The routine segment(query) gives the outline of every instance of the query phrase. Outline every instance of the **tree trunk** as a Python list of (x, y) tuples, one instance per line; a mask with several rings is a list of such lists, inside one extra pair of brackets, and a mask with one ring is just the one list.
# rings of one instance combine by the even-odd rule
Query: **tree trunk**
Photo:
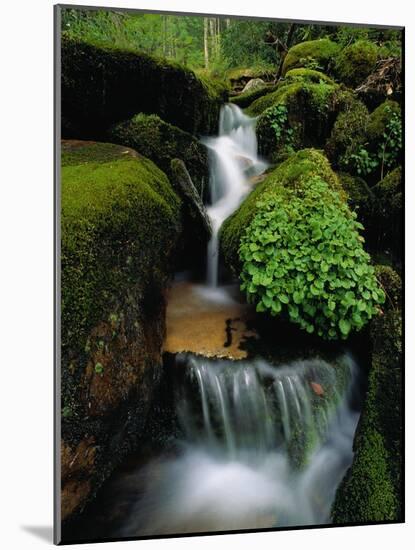
[(280, 57), (280, 61), (278, 69), (276, 76), (276, 81), (277, 81), (281, 78), (282, 70), (285, 58), (291, 46), (294, 37), (294, 33), (296, 25), (294, 22), (290, 27), (288, 31), (287, 38), (283, 49), (281, 52)]
[(208, 36), (208, 18), (204, 18), (204, 50), (205, 68), (208, 69), (209, 65), (209, 57)]

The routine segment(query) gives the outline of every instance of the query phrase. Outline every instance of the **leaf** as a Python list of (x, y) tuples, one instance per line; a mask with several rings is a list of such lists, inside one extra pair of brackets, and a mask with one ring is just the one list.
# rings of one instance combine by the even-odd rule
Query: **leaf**
[(340, 319), (339, 324), (340, 332), (341, 330), (342, 335), (347, 336), (349, 333), (351, 329), (351, 326), (349, 321), (345, 319)]

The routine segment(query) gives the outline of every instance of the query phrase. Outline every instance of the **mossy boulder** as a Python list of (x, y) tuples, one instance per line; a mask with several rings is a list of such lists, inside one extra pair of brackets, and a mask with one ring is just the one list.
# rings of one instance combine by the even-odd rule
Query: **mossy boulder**
[(402, 520), (402, 472), (403, 444), (402, 407), (402, 334), (401, 283), (400, 278), (392, 269), (385, 266), (378, 266), (376, 272), (380, 283), (385, 290), (386, 298), (383, 315), (373, 320), (370, 332), (373, 345), (372, 361), (369, 374), (368, 389), (359, 425), (355, 435), (354, 446), (355, 455), (351, 466), (337, 491), (332, 513), (333, 522), (340, 524)]
[(284, 77), (288, 71), (295, 68), (302, 67), (310, 69), (318, 69), (326, 72), (332, 65), (340, 50), (340, 46), (336, 43), (327, 38), (302, 42), (290, 48), (284, 60), (282, 71)]
[(61, 376), (63, 468), (62, 483), (62, 514), (64, 519), (81, 509), (124, 455), (133, 448), (142, 433), (150, 403), (160, 376), (162, 345), (165, 327), (165, 290), (169, 281), (174, 253), (181, 231), (181, 203), (165, 174), (150, 161), (130, 149), (116, 145), (76, 141), (63, 142), (61, 196), (61, 304)]
[(363, 82), (374, 70), (380, 55), (380, 50), (378, 46), (371, 41), (367, 40), (358, 40), (343, 49), (337, 56), (334, 71), (339, 80), (349, 87), (354, 88)]
[(163, 121), (159, 116), (140, 113), (131, 118), (112, 127), (108, 133), (110, 141), (133, 148), (151, 160), (169, 176), (171, 175), (171, 161), (177, 157), (183, 160), (195, 186), (198, 192), (202, 196), (208, 185), (208, 156), (206, 147), (190, 134), (177, 127)]
[(63, 36), (61, 43), (62, 72), (61, 83), (62, 105), (62, 129), (63, 137), (70, 137), (92, 139), (101, 139), (110, 125), (129, 118), (140, 112), (157, 114), (170, 123), (193, 134), (205, 134), (214, 133), (217, 128), (220, 106), (227, 98), (227, 91), (213, 83), (208, 83), (200, 79), (190, 70), (165, 60), (155, 58), (143, 53), (98, 46)]
[(285, 81), (292, 82), (296, 81), (309, 82), (317, 84), (322, 83), (330, 84), (334, 84), (334, 80), (322, 72), (317, 70), (304, 68), (296, 68), (288, 71), (285, 75)]
[(367, 128), (367, 136), (372, 149), (375, 149), (382, 145), (385, 140), (385, 136), (388, 132), (388, 128), (392, 120), (397, 116), (400, 120), (402, 115), (400, 106), (396, 101), (390, 100), (386, 100), (373, 111), (370, 115), (370, 119)]
[(233, 103), (241, 108), (249, 107), (254, 101), (268, 94), (273, 92), (277, 89), (277, 85), (272, 84), (270, 85), (266, 85), (256, 89), (241, 93), (237, 95), (230, 98), (230, 102)]
[(258, 149), (261, 154), (273, 161), (277, 160), (279, 154), (285, 150), (294, 150), (306, 147), (323, 147), (335, 118), (337, 85), (324, 82), (314, 83), (301, 80), (281, 83), (277, 90), (260, 98), (253, 102), (246, 112), (251, 115), (258, 116), (256, 129), (258, 140)]
[(263, 194), (275, 186), (285, 185), (289, 187), (295, 185), (299, 178), (306, 180), (318, 176), (325, 180), (331, 188), (339, 192), (345, 200), (346, 196), (336, 175), (332, 170), (329, 161), (321, 152), (313, 149), (305, 149), (292, 154), (289, 158), (269, 173), (264, 181), (258, 184), (237, 210), (224, 223), (220, 231), (220, 245), (225, 261), (235, 274), (239, 275), (241, 267), (238, 251), (242, 235), (258, 210), (257, 204)]
[(399, 262), (402, 256), (403, 232), (403, 196), (402, 169), (398, 167), (387, 175), (386, 177), (373, 187), (374, 203), (374, 218), (376, 222), (377, 233), (376, 238), (376, 248), (381, 251), (387, 253), (393, 258)]
[(325, 145), (325, 150), (335, 169), (355, 173), (352, 155), (357, 154), (361, 147), (363, 147), (367, 138), (367, 129), (370, 121), (369, 114), (366, 106), (349, 92), (345, 91), (341, 91), (338, 96), (338, 107), (339, 113), (333, 125), (330, 136)]

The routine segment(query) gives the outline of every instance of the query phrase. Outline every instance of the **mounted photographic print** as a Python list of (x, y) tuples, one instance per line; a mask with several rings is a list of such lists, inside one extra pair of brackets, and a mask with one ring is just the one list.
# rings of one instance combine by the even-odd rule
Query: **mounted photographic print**
[(60, 544), (404, 521), (403, 420), (403, 156), (403, 28), (211, 15), (198, 15), (75, 6), (55, 6), (56, 217), (56, 295), (55, 542)]

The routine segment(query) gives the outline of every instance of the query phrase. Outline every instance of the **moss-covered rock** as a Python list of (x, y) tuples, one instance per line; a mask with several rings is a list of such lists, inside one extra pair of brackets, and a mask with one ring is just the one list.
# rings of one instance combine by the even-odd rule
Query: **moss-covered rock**
[(206, 147), (190, 134), (172, 125), (165, 122), (156, 115), (146, 115), (141, 113), (128, 120), (120, 123), (111, 128), (108, 134), (109, 139), (113, 142), (132, 147), (151, 160), (169, 176), (171, 175), (171, 161), (175, 158), (179, 158), (184, 161), (194, 184), (201, 196), (208, 185), (208, 156)]
[(398, 167), (387, 175), (386, 177), (373, 187), (374, 201), (374, 218), (376, 222), (377, 233), (376, 246), (378, 250), (388, 253), (397, 260), (401, 260), (402, 252), (403, 222), (403, 196), (402, 173), (401, 168)]
[(168, 122), (193, 134), (206, 134), (215, 132), (218, 122), (220, 105), (226, 100), (227, 92), (215, 83), (200, 80), (192, 71), (170, 62), (134, 52), (105, 47), (101, 47), (63, 37), (61, 46), (62, 62), (62, 132), (64, 137), (99, 139), (105, 136), (105, 130), (112, 124), (127, 119), (139, 112), (156, 113)]
[(268, 94), (273, 92), (277, 90), (277, 85), (272, 84), (270, 85), (266, 85), (262, 87), (244, 92), (230, 98), (230, 102), (236, 104), (241, 108), (245, 108), (252, 104), (256, 100)]
[(374, 70), (380, 54), (379, 47), (369, 40), (358, 40), (343, 49), (339, 54), (336, 59), (334, 71), (339, 80), (348, 86), (354, 88), (363, 82)]
[(399, 276), (389, 268), (382, 266), (376, 269), (379, 281), (384, 288), (387, 299), (383, 315), (372, 321), (371, 336), (373, 344), (372, 362), (369, 374), (368, 389), (361, 417), (354, 441), (355, 456), (351, 466), (337, 491), (332, 511), (332, 520), (339, 524), (387, 521), (400, 521), (402, 517), (402, 456), (403, 449), (402, 402), (402, 322), (400, 290), (401, 284)]
[(300, 179), (306, 180), (319, 175), (333, 189), (339, 192), (343, 198), (346, 198), (338, 179), (326, 157), (318, 151), (313, 149), (306, 149), (293, 154), (269, 174), (263, 182), (259, 183), (234, 214), (227, 219), (222, 226), (220, 233), (220, 245), (225, 261), (235, 274), (239, 275), (241, 267), (238, 252), (241, 239), (244, 231), (254, 216), (257, 210), (257, 202), (265, 192), (275, 186), (285, 185), (289, 187), (294, 185)]
[(172, 258), (181, 230), (181, 205), (166, 176), (149, 160), (126, 148), (118, 145), (71, 141), (63, 143), (61, 209), (61, 284), (62, 288), (61, 339), (62, 436), (64, 451), (62, 463), (62, 512), (64, 518), (80, 510), (125, 453), (131, 449), (142, 432), (150, 402), (160, 374), (162, 341), (164, 336), (164, 292), (170, 276)]
[(369, 113), (365, 105), (354, 97), (350, 92), (341, 91), (338, 95), (338, 107), (339, 113), (335, 121), (328, 140), (325, 145), (325, 150), (334, 167), (341, 170), (355, 172), (352, 155), (357, 154), (360, 148), (364, 145), (367, 138), (367, 130), (369, 122)]
[(318, 69), (327, 72), (328, 68), (332, 65), (336, 57), (340, 50), (340, 46), (336, 43), (327, 38), (302, 42), (289, 49), (284, 61), (282, 71), (283, 77), (291, 69), (302, 67), (313, 69)]
[(309, 82), (313, 83), (318, 84), (322, 82), (328, 84), (334, 84), (334, 80), (322, 72), (313, 69), (301, 68), (296, 68), (288, 71), (285, 75), (285, 81), (292, 82), (296, 81)]
[(292, 150), (308, 147), (322, 147), (328, 136), (335, 117), (337, 86), (323, 82), (317, 83), (296, 80), (282, 83), (275, 92), (266, 95), (253, 102), (246, 112), (251, 115), (259, 116), (256, 129), (258, 140), (258, 148), (260, 153), (271, 160), (276, 161), (279, 153), (285, 149)]
[(388, 134), (388, 127), (392, 119), (395, 117), (401, 118), (401, 107), (397, 102), (390, 100), (386, 100), (373, 111), (370, 115), (370, 119), (367, 128), (367, 136), (373, 150), (382, 145), (385, 139), (385, 133)]

